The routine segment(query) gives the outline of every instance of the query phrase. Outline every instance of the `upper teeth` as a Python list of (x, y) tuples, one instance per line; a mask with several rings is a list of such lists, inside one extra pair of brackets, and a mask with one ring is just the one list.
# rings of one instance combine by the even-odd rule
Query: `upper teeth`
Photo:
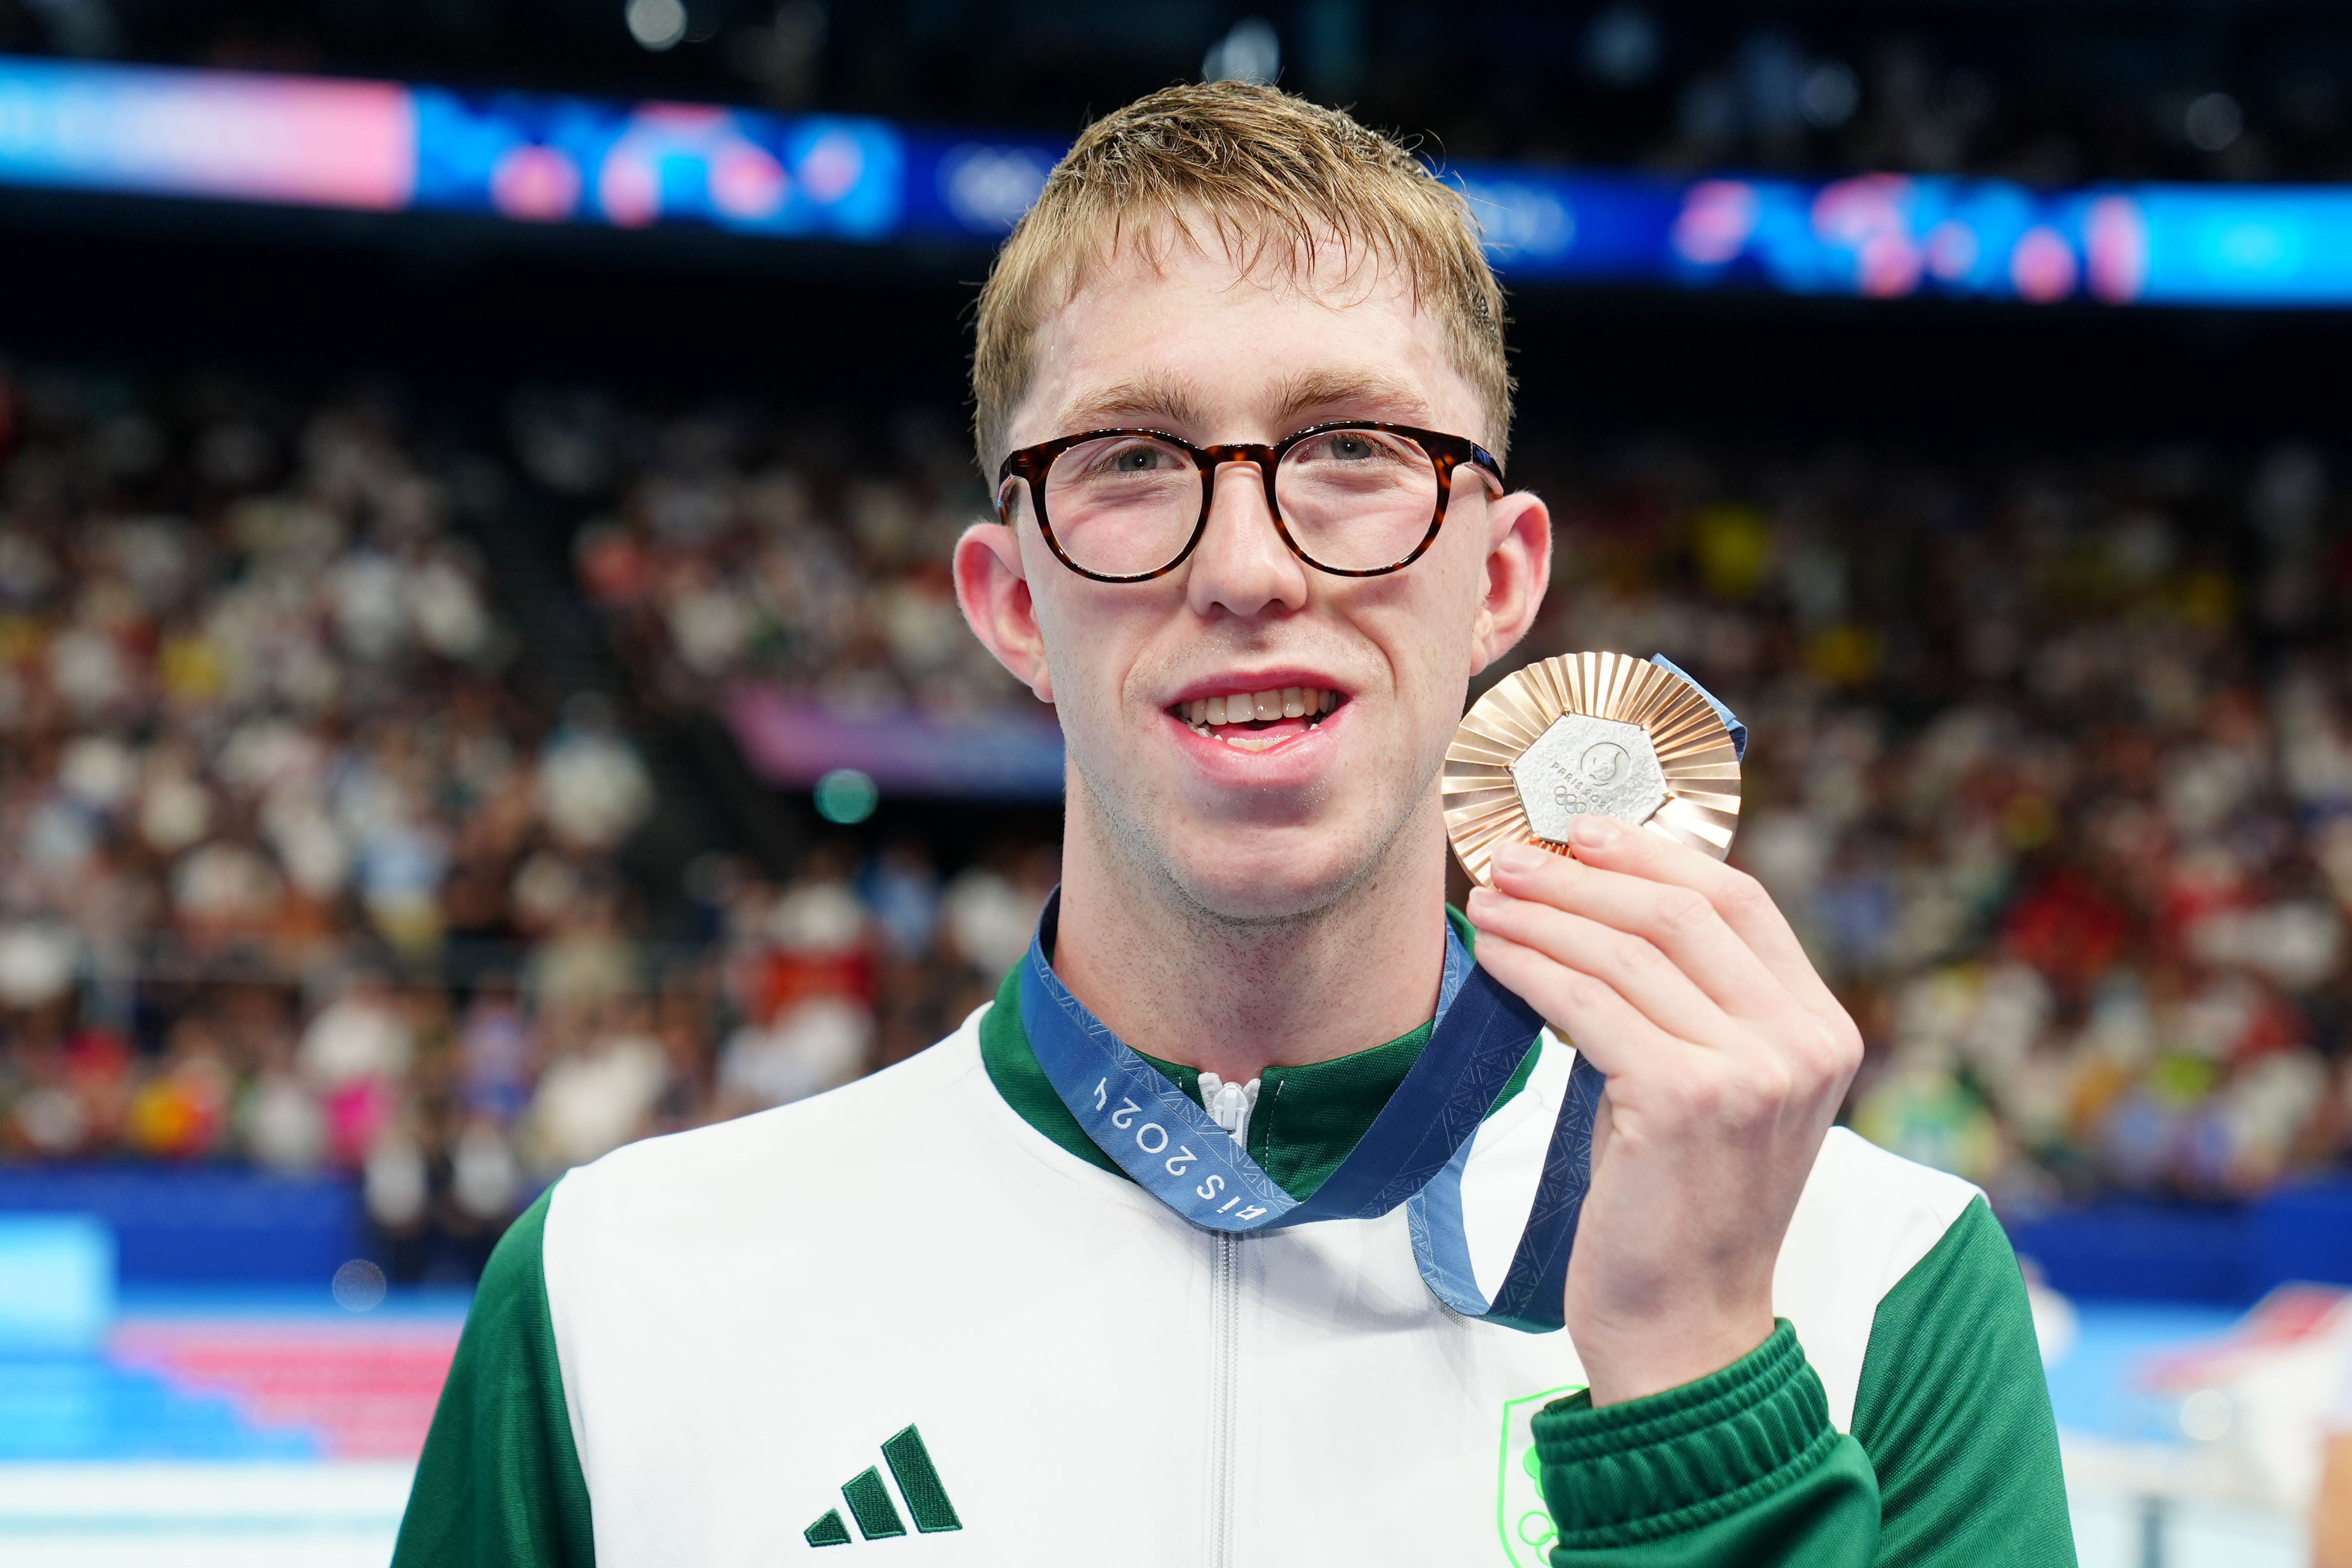
[(1238, 693), (1186, 702), (1181, 706), (1186, 722), (1193, 726), (1217, 726), (1302, 717), (1318, 717), (1338, 706), (1338, 693), (1319, 688), (1293, 686), (1254, 693)]

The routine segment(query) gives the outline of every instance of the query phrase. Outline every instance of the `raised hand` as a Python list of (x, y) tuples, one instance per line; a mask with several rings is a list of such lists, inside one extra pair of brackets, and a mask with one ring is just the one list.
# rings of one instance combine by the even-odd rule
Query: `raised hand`
[(1496, 852), (1493, 889), (1474, 889), (1466, 911), (1478, 929), (1477, 961), (1533, 1007), (1610, 1079), (1595, 1121), (1592, 1173), (1566, 1285), (1565, 1317), (1598, 1406), (1674, 1388), (1731, 1364), (1771, 1333), (1773, 1266), (1799, 1197), (1863, 1051), (1859, 1031), (1821, 979), (1769, 896), (1752, 877), (1657, 835), (1589, 814), (1574, 821), (1570, 858), (1520, 845)]

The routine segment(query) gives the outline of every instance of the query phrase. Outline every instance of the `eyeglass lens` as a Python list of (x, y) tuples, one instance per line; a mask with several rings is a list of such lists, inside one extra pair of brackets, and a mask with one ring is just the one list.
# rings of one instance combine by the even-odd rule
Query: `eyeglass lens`
[[(1275, 490), (1280, 517), (1300, 551), (1317, 564), (1345, 570), (1370, 570), (1394, 565), (1419, 546), (1435, 516), (1439, 488), (1436, 465), (1418, 442), (1389, 432), (1343, 428), (1319, 434), (1288, 449), (1276, 469)], [(1045, 509), (1064, 553), (1082, 570), (1107, 576), (1139, 576), (1166, 567), (1182, 551), (1199, 519), (1202, 492), (1202, 474), (1188, 451), (1163, 441), (1138, 435), (1113, 435), (1074, 445), (1056, 456), (1045, 479)]]

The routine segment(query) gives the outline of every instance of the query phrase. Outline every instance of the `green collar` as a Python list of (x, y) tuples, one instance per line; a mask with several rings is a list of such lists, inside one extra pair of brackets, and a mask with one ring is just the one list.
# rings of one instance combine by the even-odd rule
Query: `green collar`
[[(1433, 1033), (1433, 1020), (1394, 1040), (1330, 1061), (1264, 1070), (1256, 1105), (1249, 1120), (1248, 1154), (1281, 1187), (1301, 1201), (1310, 1197), (1356, 1145), (1419, 1057)], [(1059, 1097), (1034, 1057), (1021, 1019), (1018, 964), (1005, 977), (979, 1030), (982, 1062), (997, 1092), (1024, 1121), (1071, 1155), (1123, 1176), (1116, 1163), (1092, 1142)], [(1143, 1056), (1198, 1104), (1202, 1100), (1197, 1069)], [(1517, 1093), (1532, 1072), (1540, 1047), (1534, 1044), (1496, 1099), (1491, 1113)], [(1475, 936), (1465, 917), (1449, 906), (1446, 916), (1467, 948)]]

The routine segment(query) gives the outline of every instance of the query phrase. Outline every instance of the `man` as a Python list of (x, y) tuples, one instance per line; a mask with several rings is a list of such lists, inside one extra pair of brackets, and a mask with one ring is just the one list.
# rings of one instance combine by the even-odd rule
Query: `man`
[[(944, 1563), (1294, 1564), (2071, 1563), (2054, 1432), (2014, 1259), (1974, 1189), (1828, 1130), (1860, 1052), (1858, 1037), (1752, 879), (1645, 832), (1585, 818), (1568, 857), (1507, 853), (1449, 934), (1438, 776), (1473, 674), (1507, 653), (1535, 618), (1550, 564), (1544, 504), (1499, 482), (1510, 413), (1499, 295), (1462, 201), (1390, 141), (1273, 89), (1223, 84), (1156, 93), (1088, 129), (1004, 250), (982, 298), (974, 374), (978, 443), (1003, 510), (960, 540), (954, 573), (973, 632), (1061, 720), (1069, 757), (1064, 881), (1056, 911), (993, 1005), (913, 1061), (811, 1103), (621, 1151), (568, 1176), (513, 1228), (487, 1275), (417, 1477), (399, 1563), (767, 1564), (838, 1545)], [(1186, 1176), (1216, 1162), (1168, 1133), (1205, 1099), (1286, 1204), (1336, 1182), (1458, 992), (1471, 940), (1479, 965), (1553, 1026), (1495, 1095), (1456, 1180), (1460, 1237), (1484, 1292), (1504, 1275), (1570, 1079), (1570, 1039), (1608, 1078), (1573, 1254), (1548, 1334), (1450, 1312), (1423, 1282), (1427, 1207), (1231, 1234), (1190, 1223), (1085, 1130), (1133, 1140)], [(1056, 1017), (1163, 1089), (1151, 1113), (1067, 1072)]]

